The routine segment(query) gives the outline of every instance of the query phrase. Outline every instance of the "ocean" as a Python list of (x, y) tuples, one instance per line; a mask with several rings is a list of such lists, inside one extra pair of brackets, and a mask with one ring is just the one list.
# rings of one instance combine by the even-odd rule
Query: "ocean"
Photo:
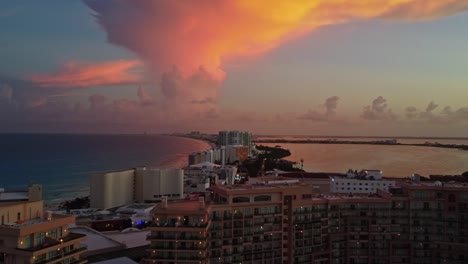
[[(39, 183), (43, 185), (45, 203), (55, 205), (67, 200), (89, 195), (89, 178), (90, 173), (125, 169), (140, 166), (182, 167), (187, 165), (188, 153), (210, 149), (210, 145), (206, 142), (187, 138), (157, 135), (63, 135), (41, 134), (0, 134), (0, 188), (24, 190), (29, 183)], [(429, 147), (405, 146), (323, 144), (278, 144), (291, 151), (292, 155), (286, 159), (298, 162), (304, 158), (304, 169), (308, 171), (323, 172), (344, 172), (350, 169), (377, 169), (383, 171), (384, 176), (393, 177), (406, 177), (413, 173), (424, 175), (436, 174), (443, 175), (456, 175), (468, 170), (468, 151)], [(439, 139), (431, 140), (423, 139), (425, 141), (446, 143)], [(271, 146), (279, 145), (262, 143)]]
[(192, 152), (210, 149), (210, 145), (206, 142), (187, 138), (157, 135), (80, 135), (58, 134), (0, 134), (0, 187), (9, 190), (23, 190), (31, 183), (39, 183), (43, 185), (45, 204), (55, 204), (78, 197), (89, 195), (89, 174), (97, 172), (125, 169), (140, 166), (182, 167), (188, 165), (188, 154)]
[[(273, 147), (278, 145), (291, 151), (291, 155), (285, 159), (299, 163), (302, 158), (304, 161), (304, 170), (314, 172), (345, 172), (349, 169), (357, 170), (366, 169), (382, 170), (384, 176), (389, 177), (407, 177), (413, 174), (419, 174), (424, 176), (435, 175), (459, 175), (468, 170), (468, 151), (455, 149), (415, 146), (393, 145), (368, 145), (346, 144), (285, 144), (261, 143), (264, 145)], [(440, 140), (426, 140), (425, 138), (423, 143), (427, 141), (443, 143)], [(451, 143), (454, 144), (468, 144), (460, 140), (460, 143)], [(359, 141), (366, 141), (363, 138)], [(412, 143), (415, 141), (410, 141), (407, 143)]]

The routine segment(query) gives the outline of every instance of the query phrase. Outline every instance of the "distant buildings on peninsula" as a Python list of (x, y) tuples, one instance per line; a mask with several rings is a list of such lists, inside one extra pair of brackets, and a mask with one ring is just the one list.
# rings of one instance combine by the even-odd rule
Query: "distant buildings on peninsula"
[[(191, 153), (189, 156), (189, 165), (198, 164), (198, 163), (207, 162), (223, 165), (233, 163), (237, 161), (242, 162), (253, 155), (252, 133), (248, 132), (234, 131), (220, 131), (217, 138), (217, 147), (213, 148), (214, 149), (204, 151)], [(199, 136), (199, 133), (191, 132), (189, 136)]]

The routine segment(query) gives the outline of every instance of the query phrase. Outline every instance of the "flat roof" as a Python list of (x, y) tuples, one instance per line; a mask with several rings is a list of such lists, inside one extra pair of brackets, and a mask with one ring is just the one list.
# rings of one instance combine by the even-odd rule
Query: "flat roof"
[(264, 176), (262, 177), (258, 177), (250, 178), (250, 180), (255, 181), (291, 181), (291, 178), (284, 177), (280, 176)]
[(136, 262), (127, 257), (121, 257), (117, 258), (106, 260), (96, 262), (92, 262), (92, 263), (105, 264), (116, 264), (114, 263), (123, 264), (136, 264), (139, 262)]
[[(50, 222), (45, 216), (43, 218), (39, 217), (26, 220), (19, 222), (15, 222), (6, 224), (1, 227), (7, 227), (19, 229), (24, 227), (33, 226), (39, 224)], [(53, 214), (52, 215), (52, 221), (54, 220), (74, 217), (70, 215)]]
[(146, 209), (151, 208), (155, 206), (155, 203), (150, 203), (152, 204), (132, 204), (120, 207), (118, 210), (121, 209), (129, 208), (132, 209)]
[[(198, 211), (199, 205), (198, 201), (190, 200), (182, 200), (178, 201), (174, 201), (168, 202), (168, 203), (167, 209), (172, 210), (177, 210), (194, 211)], [(159, 206), (158, 210), (159, 209), (160, 209), (164, 210)]]
[(428, 187), (429, 190), (429, 187), (436, 188), (444, 189), (445, 188), (452, 188), (467, 189), (468, 191), (468, 183), (454, 182), (446, 182), (428, 181), (424, 181), (416, 182), (407, 180), (405, 181), (400, 181), (399, 184), (409, 188), (414, 187)]
[[(214, 185), (210, 186), (211, 189), (216, 191), (217, 190), (224, 191), (229, 193), (230, 192), (246, 190), (278, 190), (292, 188), (298, 188), (308, 186), (312, 186), (312, 185), (299, 182), (287, 183), (277, 183), (271, 182), (273, 183), (265, 183), (267, 184), (261, 183), (245, 184), (223, 185)], [(285, 179), (285, 181), (289, 180), (290, 179)]]
[(29, 196), (28, 191), (2, 191), (4, 192), (0, 192), (0, 202), (12, 200), (28, 200), (29, 198)]
[(118, 247), (122, 247), (122, 244), (115, 240), (93, 229), (86, 227), (82, 226), (78, 226), (76, 227), (71, 227), (69, 230), (75, 233), (77, 233), (86, 235), (86, 236), (85, 240), (81, 242), (86, 245), (88, 250), (89, 251), (93, 251), (97, 250), (108, 249)]
[(150, 234), (150, 231), (142, 230), (141, 231), (121, 232), (117, 231), (107, 232), (103, 233), (108, 237), (114, 240), (126, 245), (127, 248), (131, 248), (149, 245), (150, 242), (146, 239), (148, 234)]
[(119, 260), (123, 257), (129, 258), (137, 262), (138, 263), (142, 258), (147, 256), (149, 247), (149, 245), (145, 246), (127, 249), (124, 249), (107, 253), (100, 254), (87, 257), (88, 263), (99, 263), (99, 261), (111, 261), (109, 262), (104, 262), (107, 263), (120, 263)]

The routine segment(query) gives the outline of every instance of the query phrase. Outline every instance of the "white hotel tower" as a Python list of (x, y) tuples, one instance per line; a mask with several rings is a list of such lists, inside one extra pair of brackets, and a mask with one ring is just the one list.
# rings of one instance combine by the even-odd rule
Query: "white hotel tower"
[(354, 172), (350, 170), (345, 176), (330, 176), (330, 191), (333, 193), (376, 193), (378, 190), (389, 191), (389, 188), (395, 186), (395, 180), (386, 180), (382, 178), (382, 171), (376, 170), (364, 170), (360, 172)]

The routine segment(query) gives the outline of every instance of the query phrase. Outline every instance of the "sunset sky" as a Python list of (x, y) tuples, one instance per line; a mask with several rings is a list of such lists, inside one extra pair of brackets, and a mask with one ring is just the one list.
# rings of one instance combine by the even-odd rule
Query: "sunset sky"
[(256, 134), (383, 136), (468, 136), (468, 0), (257, 0), (197, 0), (175, 1), (132, 0), (36, 1), (17, 0), (0, 2), (0, 132), (93, 133), (157, 133), (199, 131), (210, 132), (227, 129), (248, 130)]

